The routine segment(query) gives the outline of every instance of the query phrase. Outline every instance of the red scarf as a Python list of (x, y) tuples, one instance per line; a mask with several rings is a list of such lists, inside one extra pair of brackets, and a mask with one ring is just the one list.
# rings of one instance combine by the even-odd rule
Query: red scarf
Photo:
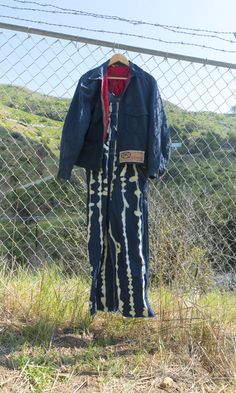
[[(128, 65), (110, 65), (107, 69), (106, 73), (103, 78), (102, 81), (101, 93), (104, 106), (104, 141), (107, 138), (109, 110), (109, 104), (108, 91), (112, 91), (116, 96), (120, 96), (124, 89), (130, 78), (130, 69)], [(125, 80), (119, 79), (108, 79), (108, 76), (121, 76), (129, 78)]]

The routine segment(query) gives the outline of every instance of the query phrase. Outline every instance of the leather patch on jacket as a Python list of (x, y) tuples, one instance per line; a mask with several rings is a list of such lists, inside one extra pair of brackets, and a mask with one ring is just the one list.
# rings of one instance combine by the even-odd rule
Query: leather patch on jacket
[(119, 161), (120, 163), (125, 162), (137, 162), (144, 163), (144, 155), (145, 151), (137, 150), (127, 150), (125, 151), (120, 151), (119, 156)]

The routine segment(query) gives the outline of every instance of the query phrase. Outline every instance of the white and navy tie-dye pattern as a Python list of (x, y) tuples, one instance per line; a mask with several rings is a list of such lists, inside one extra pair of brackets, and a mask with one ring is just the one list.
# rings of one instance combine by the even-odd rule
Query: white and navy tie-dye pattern
[(147, 293), (148, 283), (149, 250), (148, 237), (148, 206), (147, 202), (148, 180), (138, 164), (131, 163), (117, 164), (116, 145), (116, 139), (119, 103), (119, 98), (109, 93), (110, 104), (108, 134), (107, 142), (104, 144), (102, 169), (98, 172), (86, 169), (87, 181), (87, 223), (88, 249), (92, 280), (89, 309), (92, 315), (99, 311), (119, 312), (126, 317), (151, 317), (155, 315), (149, 304)]

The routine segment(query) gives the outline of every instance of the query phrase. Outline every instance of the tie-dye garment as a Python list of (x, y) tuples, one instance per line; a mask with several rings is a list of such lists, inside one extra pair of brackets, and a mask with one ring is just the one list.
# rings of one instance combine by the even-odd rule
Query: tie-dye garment
[(155, 315), (149, 304), (147, 293), (148, 283), (149, 248), (148, 239), (148, 179), (139, 164), (127, 163), (117, 165), (116, 144), (117, 123), (120, 97), (109, 92), (109, 121), (107, 142), (104, 144), (102, 169), (98, 172), (86, 169), (87, 183), (87, 220), (88, 250), (92, 279), (89, 308), (91, 316), (99, 310), (120, 313), (126, 317), (154, 317)]

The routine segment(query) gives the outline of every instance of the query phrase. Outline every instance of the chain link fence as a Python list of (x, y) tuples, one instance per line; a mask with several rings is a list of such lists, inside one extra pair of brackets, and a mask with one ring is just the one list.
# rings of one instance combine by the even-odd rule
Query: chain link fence
[[(86, 239), (86, 192), (84, 169), (74, 167), (72, 181), (62, 184), (55, 179), (58, 167), (59, 147), (63, 122), (80, 75), (102, 63), (113, 55), (115, 44), (20, 27), (1, 24), (0, 39), (1, 44), (0, 69), (0, 227), (1, 263), (36, 269), (46, 263), (59, 265), (64, 274), (72, 272), (89, 274)], [(236, 65), (217, 62), (120, 45), (118, 51), (156, 78), (164, 103), (171, 132), (172, 153), (167, 172), (161, 180), (149, 182), (150, 281), (152, 285), (164, 284), (181, 291), (207, 292), (215, 288), (232, 291), (236, 288), (236, 131), (235, 103), (236, 99)]]

